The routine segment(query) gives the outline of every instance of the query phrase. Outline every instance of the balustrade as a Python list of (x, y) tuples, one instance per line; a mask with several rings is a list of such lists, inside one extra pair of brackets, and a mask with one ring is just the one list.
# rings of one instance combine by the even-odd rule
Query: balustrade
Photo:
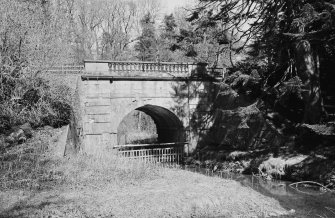
[[(69, 65), (53, 67), (46, 71), (50, 73), (71, 74), (93, 75), (116, 76), (141, 77), (139, 76), (176, 77), (184, 77), (197, 76), (198, 72), (202, 72), (198, 75), (203, 74), (203, 70), (199, 70), (197, 64), (185, 63), (159, 62), (140, 62), (132, 61), (134, 62), (118, 61), (85, 61), (85, 66), (75, 66)], [(223, 69), (213, 68), (205, 68), (209, 74), (218, 78), (223, 76)]]
[(108, 67), (110, 72), (120, 73), (124, 72), (129, 73), (143, 72), (144, 73), (157, 73), (180, 74), (188, 74), (189, 72), (189, 64), (181, 63), (165, 63), (143, 62), (108, 62)]

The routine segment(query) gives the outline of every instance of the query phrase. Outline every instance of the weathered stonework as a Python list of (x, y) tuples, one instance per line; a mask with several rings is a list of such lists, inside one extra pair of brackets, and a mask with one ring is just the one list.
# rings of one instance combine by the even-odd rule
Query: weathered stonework
[[(81, 93), (80, 102), (80, 106), (82, 109), (82, 119), (78, 126), (82, 129), (81, 133), (82, 137), (82, 144), (81, 151), (90, 154), (98, 153), (117, 145), (117, 130), (119, 125), (125, 116), (134, 110), (139, 110), (151, 116), (157, 125), (158, 137), (161, 142), (190, 142), (188, 150), (195, 148), (197, 142), (192, 133), (197, 131), (190, 130), (190, 125), (193, 129), (197, 127), (190, 123), (191, 117), (197, 114), (201, 116), (202, 110), (206, 111), (208, 107), (209, 97), (212, 96), (207, 93), (212, 91), (205, 88), (214, 81), (206, 79), (187, 77), (185, 66), (179, 65), (175, 67), (175, 73), (185, 73), (180, 77), (168, 76), (161, 77), (160, 72), (156, 72), (157, 77), (139, 75), (129, 76), (129, 68), (115, 72), (108, 68), (108, 64), (104, 62), (100, 65), (91, 63), (87, 66), (90, 76), (82, 76), (79, 93)], [(166, 66), (159, 68), (155, 63), (153, 70), (149, 65), (151, 76), (155, 70), (163, 69), (172, 70)], [(123, 76), (122, 71), (127, 71), (127, 75)], [(94, 71), (99, 73), (94, 77)]]

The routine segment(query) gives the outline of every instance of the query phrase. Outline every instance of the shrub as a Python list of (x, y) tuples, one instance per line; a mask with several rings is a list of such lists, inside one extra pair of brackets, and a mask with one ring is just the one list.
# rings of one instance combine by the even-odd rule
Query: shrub
[(49, 125), (53, 127), (58, 128), (64, 125), (65, 125), (69, 124), (72, 112), (71, 106), (65, 102), (57, 101), (56, 99), (54, 102), (52, 98), (51, 100), (50, 107), (52, 111), (52, 113), (46, 113), (47, 115), (42, 117), (42, 125)]
[(39, 77), (24, 77), (16, 82), (14, 89), (9, 92), (2, 92), (7, 93), (11, 96), (5, 96), (0, 102), (0, 133), (3, 133), (11, 128), (11, 127), (23, 124), (28, 122), (34, 127), (41, 127), (47, 125), (58, 127), (69, 124), (72, 111), (70, 104), (70, 98), (71, 94), (66, 91), (70, 91), (65, 87), (61, 87), (55, 86), (51, 87), (49, 82)]
[(10, 117), (5, 115), (0, 114), (0, 134), (4, 133), (5, 131), (10, 129)]

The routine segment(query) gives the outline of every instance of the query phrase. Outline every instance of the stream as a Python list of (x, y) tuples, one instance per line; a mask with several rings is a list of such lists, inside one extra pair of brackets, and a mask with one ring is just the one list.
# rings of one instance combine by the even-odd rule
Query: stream
[(214, 173), (203, 168), (186, 166), (183, 168), (188, 171), (199, 173), (209, 176), (214, 176), (226, 179), (231, 179), (240, 182), (244, 186), (250, 187), (254, 190), (266, 196), (268, 196), (278, 200), (282, 207), (290, 211), (296, 211), (291, 215), (282, 217), (296, 217), (301, 218), (310, 217), (335, 218), (335, 193), (320, 191), (319, 187), (308, 186), (306, 187), (302, 185), (295, 187), (290, 186), (291, 182), (289, 182), (278, 180), (271, 180), (269, 181), (255, 176), (230, 173), (214, 172)]

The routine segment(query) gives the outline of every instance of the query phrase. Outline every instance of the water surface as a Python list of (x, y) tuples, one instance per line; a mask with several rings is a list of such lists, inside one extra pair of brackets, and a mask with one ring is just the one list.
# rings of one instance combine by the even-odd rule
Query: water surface
[(293, 215), (283, 217), (296, 217), (301, 218), (310, 217), (335, 218), (335, 193), (332, 193), (320, 190), (320, 187), (312, 186), (305, 187), (301, 185), (297, 187), (290, 187), (291, 182), (276, 180), (269, 181), (255, 176), (218, 172), (212, 172), (202, 168), (196, 167), (189, 167), (185, 166), (185, 170), (204, 174), (210, 176), (217, 176), (226, 179), (232, 179), (240, 182), (243, 186), (247, 186), (262, 194), (277, 199), (284, 209), (294, 211)]

